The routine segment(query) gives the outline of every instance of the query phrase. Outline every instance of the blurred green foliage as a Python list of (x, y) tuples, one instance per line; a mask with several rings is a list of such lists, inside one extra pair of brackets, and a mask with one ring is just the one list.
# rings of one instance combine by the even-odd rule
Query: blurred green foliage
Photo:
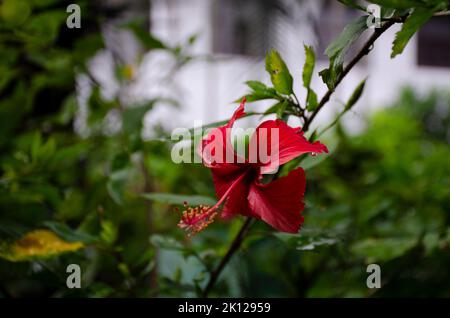
[(307, 199), (311, 200), (305, 224), (339, 235), (340, 241), (329, 253), (313, 256), (302, 262), (310, 262), (311, 270), (316, 271), (317, 266), (325, 266), (307, 292), (307, 296), (362, 296), (373, 295), (365, 286), (365, 264), (376, 263), (382, 267), (382, 288), (375, 292), (373, 296), (450, 296), (450, 288), (448, 282), (450, 277), (448, 248), (450, 236), (450, 184), (449, 115), (450, 94), (436, 92), (424, 97), (417, 97), (411, 89), (403, 91), (394, 105), (376, 113), (369, 118), (367, 130), (359, 136), (351, 137), (339, 130), (339, 145), (333, 156), (316, 167), (309, 176)]
[[(105, 47), (100, 29), (103, 20), (114, 17), (115, 12), (110, 12), (98, 1), (77, 1), (82, 13), (82, 29), (70, 29), (66, 27), (66, 8), (71, 1), (60, 0), (40, 1), (7, 1), (0, 5), (0, 257), (0, 295), (6, 297), (35, 296), (149, 296), (157, 289), (153, 287), (155, 249), (150, 245), (149, 236), (156, 229), (175, 224), (177, 216), (173, 213), (173, 220), (167, 225), (167, 209), (160, 209), (160, 215), (154, 214), (152, 206), (139, 195), (146, 192), (174, 190), (187, 193), (203, 192), (206, 186), (197, 186), (195, 181), (187, 182), (188, 173), (168, 160), (169, 146), (158, 142), (145, 142), (141, 137), (143, 115), (156, 104), (157, 100), (148, 100), (136, 105), (123, 105), (119, 94), (107, 100), (86, 66), (89, 58)], [(92, 92), (88, 101), (87, 135), (82, 136), (74, 131), (74, 122), (80, 115), (76, 88), (77, 76), (88, 75), (91, 81)], [(190, 60), (181, 47), (169, 47), (158, 41), (157, 48), (146, 38), (145, 25), (138, 21), (133, 23), (133, 33), (140, 26), (138, 37), (143, 43), (144, 51), (159, 49), (168, 51), (177, 62), (177, 68)], [(71, 290), (66, 287), (66, 266), (72, 263), (80, 264), (83, 272), (83, 290)], [(135, 68), (139, 67), (141, 56), (131, 65), (117, 62), (115, 66), (116, 81), (125, 87), (132, 81)], [(105, 121), (110, 111), (119, 111), (122, 129), (114, 134), (104, 134)], [(66, 253), (77, 249), (80, 245), (86, 248), (73, 253)], [(11, 267), (11, 260), (26, 262), (17, 262)]]
[[(215, 296), (287, 297), (450, 297), (450, 256), (449, 252), (450, 234), (450, 150), (448, 146), (450, 94), (446, 92), (433, 92), (426, 96), (419, 97), (410, 89), (405, 89), (394, 104), (371, 115), (367, 120), (367, 130), (356, 136), (347, 135), (339, 125), (333, 137), (337, 144), (330, 157), (316, 158), (321, 163), (307, 169), (307, 181), (305, 225), (298, 235), (274, 232), (261, 222), (253, 228), (241, 252), (233, 259), (214, 292)], [(208, 269), (211, 260), (225, 253), (225, 246), (230, 242), (240, 225), (240, 221), (235, 221), (229, 230), (214, 225), (194, 239), (192, 246), (199, 252), (207, 253), (206, 262), (197, 256), (182, 259), (184, 252), (168, 246), (163, 258), (171, 262), (170, 271), (166, 268), (160, 272), (185, 287), (194, 278), (202, 280), (204, 274), (198, 269), (203, 261)], [(381, 265), (381, 289), (369, 289), (366, 285), (367, 265), (373, 263)], [(190, 294), (170, 285), (170, 295), (185, 296)]]
[[(179, 215), (172, 210), (184, 200), (209, 202), (215, 193), (209, 171), (198, 164), (174, 164), (170, 158), (170, 144), (143, 140), (141, 134), (143, 115), (161, 100), (157, 98), (135, 105), (123, 105), (119, 95), (106, 101), (95, 82), (87, 104), (89, 133), (84, 137), (76, 133), (73, 126), (79, 107), (75, 88), (77, 74), (87, 74), (86, 60), (104, 46), (99, 30), (103, 11), (92, 1), (77, 1), (82, 7), (84, 27), (79, 30), (65, 28), (65, 8), (68, 2), (60, 0), (32, 1), (6, 0), (1, 3), (0, 45), (0, 258), (0, 296), (107, 297), (195, 296), (239, 229), (243, 219), (217, 223), (189, 241), (176, 225)], [(405, 90), (394, 105), (372, 115), (366, 131), (357, 136), (349, 136), (339, 126), (334, 137), (336, 146), (331, 156), (314, 158), (304, 162), (308, 180), (305, 226), (298, 235), (279, 234), (260, 222), (253, 228), (242, 249), (223, 273), (213, 296), (339, 296), (450, 296), (449, 212), (450, 208), (449, 93), (437, 92), (420, 98), (410, 90)], [(171, 47), (144, 31), (143, 26), (133, 23), (128, 25), (146, 50), (163, 50), (170, 53), (180, 67), (192, 59), (181, 46)], [(366, 266), (370, 263), (381, 264), (383, 288), (370, 291), (366, 286)], [(82, 272), (82, 288), (71, 290), (66, 287), (66, 266), (73, 263), (80, 264)], [(131, 81), (135, 65), (115, 64), (118, 83), (124, 86)], [(104, 134), (105, 119), (112, 110), (120, 113), (121, 129), (111, 134)], [(248, 82), (249, 87), (255, 92), (264, 91), (264, 98), (282, 98), (261, 82)], [(288, 95), (292, 78), (285, 74), (277, 82)], [(286, 68), (276, 55), (277, 70)], [(277, 104), (272, 114), (282, 107)]]

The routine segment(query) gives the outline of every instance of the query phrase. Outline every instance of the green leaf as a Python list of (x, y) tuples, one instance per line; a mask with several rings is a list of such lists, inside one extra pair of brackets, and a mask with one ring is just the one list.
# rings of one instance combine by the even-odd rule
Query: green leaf
[(59, 255), (64, 253), (77, 251), (85, 246), (82, 242), (67, 242), (63, 240), (54, 233), (52, 231), (39, 229), (41, 230), (35, 230), (26, 234), (11, 244), (3, 242), (0, 246), (0, 257), (14, 262), (21, 261), (26, 261), (38, 259), (44, 259)]
[(385, 7), (382, 7), (381, 10), (381, 18), (388, 19), (392, 18), (396, 13), (397, 9)]
[(307, 97), (307, 105), (306, 107), (308, 111), (312, 111), (316, 109), (318, 105), (318, 101), (317, 94), (313, 90), (309, 88), (308, 90)]
[(327, 85), (329, 89), (334, 88), (343, 68), (344, 58), (349, 49), (352, 45), (361, 35), (367, 28), (367, 16), (362, 16), (348, 24), (337, 38), (329, 45), (325, 51), (325, 53), (330, 59), (330, 65), (328, 69), (323, 70), (319, 73), (323, 80)]
[(303, 69), (302, 75), (303, 81), (303, 86), (307, 89), (306, 106), (307, 110), (312, 111), (318, 106), (317, 95), (310, 87), (312, 76), (314, 70), (315, 62), (315, 54), (313, 48), (309, 46), (304, 45), (306, 60), (305, 58), (305, 63)]
[(268, 89), (268, 87), (263, 83), (259, 81), (250, 80), (245, 83), (254, 91), (264, 91)]
[(273, 105), (267, 109), (264, 113), (264, 115), (268, 115), (273, 114), (278, 112), (278, 110), (282, 103), (282, 101), (278, 102)]
[[(247, 102), (252, 102), (261, 100), (272, 99), (276, 99), (277, 97), (276, 91), (275, 90), (271, 91), (272, 90), (269, 90), (265, 91), (255, 91), (249, 94), (245, 95)], [(239, 99), (234, 102), (239, 103), (242, 101), (242, 98)]]
[(328, 89), (333, 89), (336, 85), (338, 79), (343, 70), (343, 64), (335, 65), (335, 59), (331, 59), (329, 68), (323, 70), (319, 72), (319, 74), (322, 78), (323, 82), (327, 85)]
[(182, 195), (166, 193), (145, 193), (140, 196), (146, 199), (162, 203), (177, 205), (182, 205), (185, 203), (192, 206), (203, 205), (214, 205), (216, 202), (216, 200), (210, 197), (197, 195)]
[(424, 245), (426, 255), (430, 255), (433, 251), (434, 250), (439, 246), (440, 242), (439, 237), (439, 235), (440, 234), (431, 232), (432, 233), (427, 233), (423, 238), (423, 247)]
[(336, 39), (329, 45), (325, 51), (325, 54), (331, 59), (335, 59), (335, 64), (342, 64), (346, 53), (351, 46), (360, 36), (367, 28), (367, 16), (362, 16), (353, 21), (347, 25)]
[(17, 33), (25, 40), (36, 45), (47, 45), (55, 41), (58, 36), (60, 30), (62, 25), (66, 20), (66, 14), (64, 10), (53, 10), (51, 11), (47, 11), (33, 16), (29, 18), (23, 26), (24, 29)]
[(81, 65), (83, 64), (85, 60), (92, 56), (102, 48), (104, 47), (104, 40), (101, 34), (93, 33), (94, 34), (89, 34), (75, 40), (73, 46), (73, 50), (70, 52), (72, 57)]
[(368, 263), (380, 261), (385, 262), (401, 256), (414, 247), (417, 242), (417, 238), (385, 238), (381, 239), (375, 238), (368, 238), (368, 239), (355, 243), (351, 248), (353, 253), (359, 256), (365, 257)]
[(57, 120), (59, 124), (66, 125), (74, 118), (76, 114), (78, 109), (78, 105), (77, 100), (75, 94), (70, 94), (64, 101), (62, 105), (62, 109), (60, 113), (58, 115)]
[(433, 11), (425, 9), (416, 8), (410, 16), (406, 20), (403, 24), (401, 29), (396, 35), (393, 45), (392, 49), (391, 58), (393, 58), (397, 55), (403, 52), (404, 49), (411, 38), (433, 15)]
[(140, 135), (143, 125), (143, 120), (144, 116), (147, 112), (153, 108), (155, 101), (151, 101), (143, 105), (132, 107), (126, 108), (123, 113), (123, 131), (130, 135), (135, 134)]
[(351, 96), (347, 102), (344, 110), (346, 111), (352, 108), (357, 102), (362, 95), (365, 86), (366, 80), (365, 78), (363, 81), (361, 81), (355, 89)]
[(336, 150), (338, 142), (335, 140), (331, 140), (326, 143), (329, 152), (327, 153), (323, 153), (316, 156), (312, 156), (310, 155), (303, 159), (299, 165), (297, 166), (301, 166), (305, 171), (309, 170), (313, 168), (324, 161), (325, 160), (331, 157), (331, 154)]
[(89, 111), (88, 116), (88, 122), (91, 126), (99, 122), (103, 121), (108, 112), (116, 106), (117, 106), (117, 103), (113, 101), (107, 101), (103, 99), (101, 95), (100, 89), (98, 86), (94, 87), (88, 100)]
[(113, 244), (116, 240), (118, 235), (118, 231), (117, 227), (112, 221), (108, 220), (105, 220), (101, 222), (101, 228), (100, 237), (102, 241), (103, 242), (108, 245), (113, 245)]
[[(250, 102), (267, 99), (274, 99), (278, 97), (275, 89), (271, 87), (267, 87), (264, 83), (257, 81), (247, 81), (246, 83), (252, 90), (253, 91), (249, 94), (245, 95), (247, 101)], [(234, 102), (236, 102), (240, 103), (242, 100), (242, 98), (239, 99)]]
[(162, 41), (155, 37), (140, 23), (136, 22), (125, 24), (124, 27), (130, 29), (143, 46), (147, 49), (167, 49), (168, 47), (167, 45), (162, 42)]
[(298, 241), (297, 250), (307, 251), (308, 250), (313, 250), (317, 247), (325, 245), (333, 245), (337, 243), (337, 240), (332, 238), (321, 237), (315, 238), (303, 237), (302, 239)]
[(3, 20), (8, 23), (17, 26), (23, 24), (28, 18), (31, 12), (31, 8), (27, 1), (23, 0), (4, 0), (0, 7), (0, 15)]
[(359, 10), (366, 12), (366, 9), (359, 4), (357, 3), (360, 1), (354, 0), (338, 0), (338, 1), (351, 8)]
[(154, 246), (161, 249), (176, 250), (183, 250), (184, 246), (179, 242), (173, 238), (171, 237), (155, 234), (150, 236), (150, 243)]
[(69, 242), (73, 242), (80, 241), (86, 244), (90, 244), (94, 243), (98, 241), (94, 236), (78, 230), (74, 230), (65, 224), (57, 222), (51, 221), (47, 221), (42, 224), (46, 227), (50, 229), (58, 235), (65, 240)]
[(286, 100), (283, 100), (278, 107), (276, 114), (278, 119), (283, 119), (284, 115), (284, 113), (289, 104), (290, 103)]
[(128, 169), (121, 169), (123, 170), (118, 170), (113, 172), (110, 176), (106, 186), (107, 186), (107, 190), (109, 194), (116, 204), (120, 205), (124, 204), (123, 203), (125, 187), (126, 184), (128, 179), (128, 173), (129, 173)]
[(305, 251), (310, 251), (315, 249), (320, 246), (333, 245), (338, 243), (338, 239), (325, 234), (313, 229), (303, 229), (299, 234), (277, 233), (272, 234), (277, 238), (282, 241), (286, 244), (293, 247), (298, 250)]
[(305, 63), (303, 69), (302, 76), (303, 82), (303, 86), (308, 89), (309, 89), (311, 82), (313, 72), (315, 64), (315, 54), (313, 48), (309, 46), (304, 45), (306, 60), (305, 58)]
[(27, 0), (30, 1), (32, 3), (33, 7), (38, 8), (42, 8), (47, 7), (53, 5), (59, 1), (60, 0)]
[(266, 56), (266, 71), (270, 74), (271, 80), (273, 84), (276, 91), (282, 94), (288, 95), (293, 93), (293, 79), (285, 63), (278, 52), (275, 50), (271, 50)]
[(368, 1), (385, 7), (386, 7), (398, 9), (409, 9), (417, 7), (425, 7), (427, 6), (426, 1), (416, 0), (370, 0)]

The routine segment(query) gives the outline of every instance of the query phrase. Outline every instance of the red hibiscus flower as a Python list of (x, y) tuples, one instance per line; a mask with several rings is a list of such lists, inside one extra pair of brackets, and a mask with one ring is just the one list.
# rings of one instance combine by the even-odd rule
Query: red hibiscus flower
[[(195, 234), (211, 223), (220, 210), (222, 217), (229, 218), (237, 214), (253, 217), (264, 221), (279, 231), (297, 234), (303, 222), (302, 212), (304, 208), (303, 200), (306, 181), (303, 168), (298, 168), (292, 171), (286, 176), (279, 178), (267, 183), (263, 183), (263, 174), (273, 172), (281, 165), (305, 153), (315, 153), (328, 152), (327, 147), (319, 142), (310, 143), (306, 140), (300, 128), (293, 128), (280, 120), (269, 120), (261, 123), (251, 137), (247, 148), (246, 157), (240, 156), (233, 148), (231, 140), (231, 129), (236, 119), (245, 115), (244, 108), (245, 98), (227, 124), (214, 129), (203, 139), (198, 151), (205, 165), (211, 169), (216, 192), (219, 201), (214, 207), (201, 206), (184, 210), (179, 226)], [(265, 150), (266, 157), (260, 158), (261, 149)]]

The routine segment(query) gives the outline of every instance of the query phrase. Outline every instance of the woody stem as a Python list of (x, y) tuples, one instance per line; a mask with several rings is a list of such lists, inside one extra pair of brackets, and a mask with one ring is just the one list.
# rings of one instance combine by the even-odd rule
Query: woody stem
[(323, 107), (327, 103), (337, 87), (355, 65), (366, 55), (370, 52), (372, 46), (379, 37), (389, 28), (396, 23), (403, 23), (407, 16), (402, 17), (397, 20), (390, 20), (384, 23), (379, 29), (375, 29), (374, 33), (370, 37), (367, 41), (359, 51), (354, 57), (344, 68), (337, 79), (335, 85), (328, 90), (322, 98), (318, 104), (316, 108), (310, 115), (305, 122), (303, 127), (303, 131), (306, 132), (310, 125), (313, 120)]
[(240, 247), (244, 239), (253, 223), (253, 219), (251, 217), (247, 217), (246, 221), (245, 221), (240, 230), (234, 239), (225, 255), (221, 260), (218, 266), (213, 270), (211, 274), (208, 282), (205, 288), (202, 292), (202, 297), (208, 297), (208, 295), (218, 279), (222, 271), (225, 267), (233, 255)]

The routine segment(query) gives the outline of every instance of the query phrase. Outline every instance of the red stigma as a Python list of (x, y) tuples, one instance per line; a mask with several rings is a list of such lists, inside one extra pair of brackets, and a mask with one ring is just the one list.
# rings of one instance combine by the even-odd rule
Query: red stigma
[(192, 236), (196, 234), (205, 229), (208, 225), (212, 223), (217, 215), (216, 209), (206, 206), (200, 205), (196, 207), (188, 207), (186, 202), (185, 205), (184, 203), (185, 209), (181, 214), (181, 218), (177, 226), (184, 229), (188, 232), (188, 236)]

